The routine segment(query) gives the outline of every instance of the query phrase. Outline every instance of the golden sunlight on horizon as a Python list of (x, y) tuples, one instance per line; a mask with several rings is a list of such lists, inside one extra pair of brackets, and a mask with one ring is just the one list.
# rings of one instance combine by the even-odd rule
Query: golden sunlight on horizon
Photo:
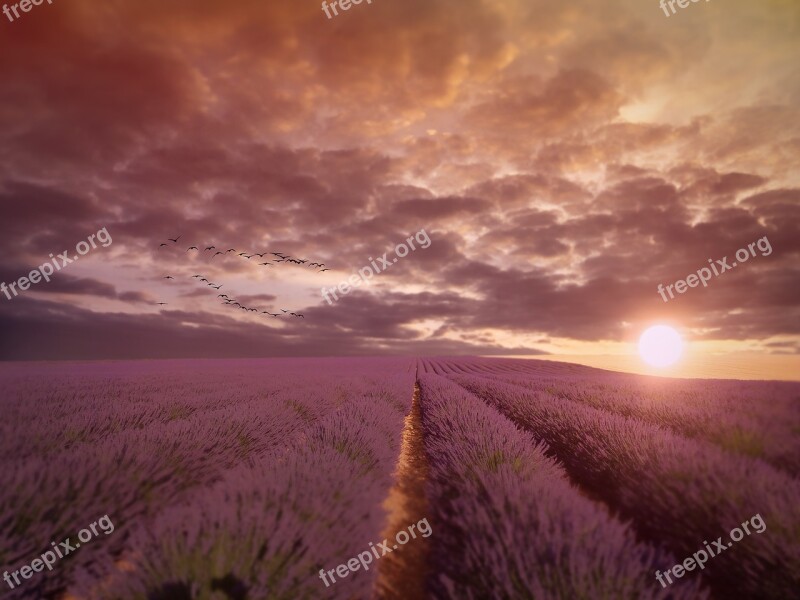
[(552, 354), (507, 356), (511, 358), (530, 359), (573, 363), (613, 371), (672, 378), (800, 381), (800, 357), (788, 354), (766, 355), (754, 352), (720, 353), (703, 353), (687, 349), (682, 359), (670, 367), (660, 368), (648, 366), (635, 351), (627, 355), (608, 354), (586, 355)]

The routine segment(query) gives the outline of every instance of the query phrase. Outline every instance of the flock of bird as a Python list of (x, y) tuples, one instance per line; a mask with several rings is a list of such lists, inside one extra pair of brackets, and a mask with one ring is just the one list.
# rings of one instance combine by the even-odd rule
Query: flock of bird
[[(300, 265), (305, 265), (319, 269), (318, 272), (324, 272), (329, 270), (324, 263), (297, 258), (282, 252), (272, 252), (254, 253), (240, 252), (236, 255), (250, 261), (254, 256), (266, 261), (258, 264), (261, 266), (270, 267), (283, 263), (290, 263)], [(247, 312), (253, 312), (278, 317), (287, 315), (299, 318), (306, 318), (301, 314), (282, 308), (280, 313), (272, 313), (266, 310), (249, 307), (223, 293), (216, 297), (221, 298), (223, 305), (234, 307)], [(198, 246), (191, 245), (187, 248), (185, 252), (197, 251), (202, 253), (211, 252), (210, 261), (219, 255), (225, 256), (238, 251), (234, 248), (230, 248), (225, 251), (218, 250), (215, 245), (207, 246), (201, 251)], [(218, 291), (222, 288), (222, 284), (216, 284), (199, 273), (191, 277)], [(182, 236), (181, 234), (175, 238), (166, 238), (171, 244), (164, 242), (159, 245), (159, 249), (177, 245)], [(162, 278), (168, 280), (175, 280), (173, 276), (167, 275)], [(157, 302), (158, 306), (166, 306), (167, 302)], [(276, 258), (263, 259), (268, 254)]]
[[(258, 263), (262, 266), (273, 266), (284, 262), (313, 267), (325, 267), (325, 263), (313, 262), (307, 259), (302, 259), (296, 258), (281, 252), (267, 252), (247, 254), (247, 252), (240, 252), (236, 255), (248, 260), (254, 257), (258, 257), (263, 260), (267, 253), (278, 258), (269, 259), (263, 263)], [(186, 251), (208, 252), (215, 251), (211, 256), (210, 261), (219, 255), (225, 256), (230, 253), (238, 251), (234, 248), (230, 248), (223, 252), (213, 245), (206, 247), (201, 251), (198, 246), (188, 246)], [(174, 244), (177, 244), (182, 235), (175, 238), (166, 238)], [(171, 246), (165, 242), (160, 244), (159, 248)], [(329, 268), (321, 268), (318, 272), (322, 272), (330, 270)]]
[[(237, 307), (242, 310), (264, 314), (267, 314), (273, 317), (279, 317), (287, 314), (299, 318), (305, 318), (303, 314), (290, 311), (287, 309), (280, 309), (282, 313), (272, 313), (266, 310), (261, 310), (246, 306), (235, 299), (223, 293), (217, 295), (217, 298), (222, 298), (222, 305)], [(218, 291), (222, 288), (222, 284), (216, 284), (200, 274), (195, 274), (190, 278), (198, 279), (199, 283), (206, 283), (206, 285)], [(170, 279), (174, 280), (175, 278), (171, 276), (165, 276), (164, 279)], [(158, 305), (166, 305), (167, 303), (159, 302)]]

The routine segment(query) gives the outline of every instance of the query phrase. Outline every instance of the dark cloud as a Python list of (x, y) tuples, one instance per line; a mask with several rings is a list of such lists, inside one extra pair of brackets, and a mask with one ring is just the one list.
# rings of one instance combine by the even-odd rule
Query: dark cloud
[[(622, 341), (636, 322), (670, 317), (690, 328), (697, 339), (775, 343), (773, 337), (797, 335), (800, 198), (796, 177), (800, 80), (793, 74), (798, 8), (779, 3), (722, 11), (708, 4), (715, 28), (698, 11), (680, 27), (636, 3), (481, 2), (477, 0), (377, 2), (329, 22), (317, 5), (246, 0), (227, 6), (208, 0), (96, 4), (77, 0), (41, 8), (6, 26), (0, 44), (0, 222), (1, 280), (11, 282), (106, 226), (114, 241), (12, 303), (0, 299), (4, 358), (320, 355), (417, 352), (444, 354), (536, 353), (527, 340)], [(664, 305), (655, 288), (675, 281), (767, 235), (774, 250)], [(432, 240), (329, 307), (319, 288), (332, 287), (423, 228)], [(262, 318), (216, 305), (216, 294), (227, 293), (250, 305), (301, 311), (306, 319)], [(326, 264), (332, 271), (285, 264), (265, 267), (236, 254), (278, 251)], [(197, 285), (197, 273), (223, 286), (219, 292)], [(237, 252), (215, 257), (201, 249), (211, 244)], [(720, 69), (720, 59), (736, 60), (737, 70)], [(768, 349), (792, 351), (792, 341)]]
[[(53, 267), (54, 274), (50, 276), (49, 282), (44, 279), (33, 285), (26, 291), (20, 291), (18, 297), (32, 293), (52, 295), (51, 294), (79, 295), (109, 299), (115, 299), (119, 298), (127, 301), (144, 296), (126, 294), (125, 298), (118, 294), (116, 288), (111, 284), (92, 278), (85, 278), (72, 276), (66, 273), (59, 272)], [(34, 269), (18, 266), (0, 268), (0, 282), (10, 283), (18, 281), (22, 277), (28, 277), (33, 270), (37, 270), (40, 265), (36, 265)]]
[[(242, 322), (205, 313), (170, 311), (145, 315), (94, 313), (79, 308), (45, 302), (30, 301), (23, 310), (11, 312), (0, 304), (0, 328), (6, 334), (0, 338), (0, 360), (127, 359), (184, 357), (191, 358), (297, 356), (319, 356), (321, 348), (338, 347), (337, 355), (387, 355), (417, 353), (420, 347), (417, 340), (407, 338), (392, 341), (391, 346), (376, 345), (374, 340), (364, 336), (353, 335), (347, 328), (321, 327), (302, 330), (303, 322), (290, 335), (260, 324), (259, 317), (251, 317), (252, 322)], [(518, 355), (536, 355), (545, 353), (529, 347), (505, 348), (491, 343), (469, 343), (438, 338), (426, 341), (422, 345), (424, 353), (432, 355), (499, 355), (511, 353)]]

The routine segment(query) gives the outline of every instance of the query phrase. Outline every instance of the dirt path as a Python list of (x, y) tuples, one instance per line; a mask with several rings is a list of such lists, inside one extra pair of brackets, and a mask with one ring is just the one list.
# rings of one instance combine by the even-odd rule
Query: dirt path
[[(419, 384), (415, 383), (412, 408), (405, 420), (401, 450), (395, 473), (396, 482), (383, 505), (389, 511), (387, 527), (383, 530), (383, 537), (388, 538), (391, 545), (398, 531), (408, 530), (408, 526), (430, 516), (424, 487), (428, 476), (428, 467), (423, 442)], [(419, 535), (397, 550), (379, 560), (379, 571), (373, 595), (374, 600), (395, 600), (422, 599), (428, 597), (425, 584), (428, 578), (429, 552), (435, 532), (425, 539)]]

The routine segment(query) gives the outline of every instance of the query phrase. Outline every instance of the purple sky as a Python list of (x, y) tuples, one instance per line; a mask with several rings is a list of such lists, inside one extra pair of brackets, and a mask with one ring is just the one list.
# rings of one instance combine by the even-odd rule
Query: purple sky
[[(696, 3), (669, 18), (652, 2), (373, 0), (328, 20), (316, 1), (70, 2), (38, 5), (12, 23), (0, 16), (0, 208), (0, 282), (13, 283), (37, 266), (105, 227), (114, 240), (11, 300), (0, 294), (0, 359), (15, 359), (372, 354), (621, 354), (651, 322), (669, 322), (704, 353), (744, 353), (797, 357), (800, 350), (800, 186), (798, 180), (800, 81), (796, 68), (800, 6), (791, 1)], [(767, 235), (773, 251), (665, 303), (655, 291)], [(320, 295), (424, 227), (431, 241), (330, 306)], [(330, 272), (286, 263), (267, 268), (232, 254), (210, 260), (202, 248), (211, 245), (253, 252), (277, 251), (327, 264)], [(262, 310), (299, 310), (305, 318), (274, 318), (220, 306), (215, 294), (226, 293)], [(195, 273), (223, 285), (217, 293), (190, 278)], [(159, 244), (178, 234), (180, 243), (159, 249)]]

